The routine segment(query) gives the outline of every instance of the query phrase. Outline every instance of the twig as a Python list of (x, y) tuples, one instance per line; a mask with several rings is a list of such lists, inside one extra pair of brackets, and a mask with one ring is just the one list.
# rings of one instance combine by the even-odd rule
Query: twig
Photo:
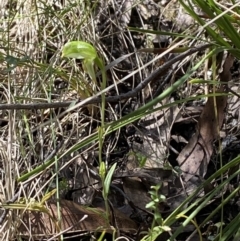
[(230, 87), (226, 86), (227, 90), (231, 93), (239, 98), (240, 98), (240, 96), (237, 92), (233, 91)]
[[(206, 44), (195, 47), (194, 47), (175, 57), (167, 62), (161, 66), (140, 83), (139, 83), (135, 89), (124, 94), (118, 95), (116, 96), (106, 97), (106, 102), (116, 102), (133, 97), (135, 96), (151, 82), (158, 78), (162, 74), (166, 71), (175, 63), (196, 52), (201, 51), (213, 45), (211, 44)], [(45, 109), (52, 108), (69, 107), (71, 103), (76, 102), (77, 104), (78, 100), (73, 100), (75, 101), (60, 102), (54, 103), (41, 103), (19, 104), (0, 104), (0, 110), (10, 110), (31, 109)], [(73, 109), (77, 108), (91, 104), (97, 103), (101, 103), (101, 97), (97, 97), (103, 93), (105, 93), (114, 87), (116, 86), (113, 84), (102, 91), (98, 93), (94, 96), (81, 101), (72, 108), (61, 114), (65, 114), (68, 112), (73, 110)]]

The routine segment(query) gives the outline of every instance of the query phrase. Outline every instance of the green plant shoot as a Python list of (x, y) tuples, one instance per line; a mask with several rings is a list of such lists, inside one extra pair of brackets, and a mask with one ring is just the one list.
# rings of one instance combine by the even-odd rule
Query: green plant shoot
[(62, 57), (65, 57), (79, 59), (83, 59), (83, 66), (84, 70), (88, 73), (94, 82), (96, 83), (96, 77), (94, 69), (94, 62), (97, 57), (97, 53), (94, 47), (88, 43), (81, 41), (73, 41), (64, 45), (62, 52)]
[[(96, 74), (94, 69), (94, 65), (96, 65), (101, 70), (102, 76), (101, 90), (105, 89), (106, 87), (106, 74), (103, 62), (101, 58), (99, 58), (96, 49), (90, 44), (83, 41), (72, 41), (67, 43), (63, 46), (62, 53), (62, 57), (81, 59), (83, 60), (83, 67), (84, 69), (89, 75), (95, 83), (96, 84), (97, 84), (96, 79)], [(102, 97), (101, 116), (101, 122), (103, 128), (104, 126), (105, 98), (105, 94), (104, 93), (100, 96)]]
[[(106, 87), (106, 73), (104, 65), (102, 59), (98, 57), (97, 51), (91, 44), (81, 41), (73, 41), (64, 45), (62, 52), (62, 57), (66, 57), (70, 58), (81, 59), (83, 60), (83, 68), (89, 75), (97, 86), (96, 75), (94, 66), (96, 66), (101, 70), (102, 76), (102, 80), (100, 88), (103, 91)], [(106, 176), (106, 164), (102, 160), (102, 151), (103, 143), (105, 135), (105, 95), (104, 93), (100, 96), (102, 97), (101, 106), (101, 127), (98, 128), (99, 144), (99, 172), (101, 179), (103, 187), (103, 195), (105, 202), (106, 209), (108, 215), (109, 211), (107, 200), (107, 197), (109, 190), (111, 178), (116, 166), (114, 165)]]

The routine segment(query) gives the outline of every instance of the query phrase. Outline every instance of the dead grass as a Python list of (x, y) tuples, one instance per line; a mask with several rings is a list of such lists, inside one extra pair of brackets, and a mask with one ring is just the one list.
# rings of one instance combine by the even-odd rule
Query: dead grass
[[(24, 103), (41, 102), (62, 101), (76, 99), (76, 93), (71, 86), (64, 90), (57, 90), (58, 86), (54, 85), (56, 78), (67, 80), (72, 75), (77, 74), (76, 78), (84, 78), (76, 65), (68, 65), (60, 56), (61, 47), (71, 39), (82, 39), (94, 43), (98, 42), (95, 35), (91, 17), (92, 11), (90, 6), (82, 1), (23, 1), (1, 1), (1, 31), (0, 35), (1, 57), (1, 98), (3, 103)], [(54, 183), (59, 183), (58, 172), (76, 159), (68, 156), (52, 169), (52, 174), (45, 171), (34, 176), (27, 186), (23, 183), (17, 185), (16, 180), (24, 172), (28, 172), (44, 162), (52, 151), (56, 150), (59, 143), (63, 143), (60, 148), (62, 152), (84, 135), (88, 135), (89, 131), (85, 128), (90, 126), (81, 122), (86, 118), (77, 112), (71, 113), (61, 119), (57, 117), (61, 110), (51, 110), (27, 110), (1, 111), (1, 118), (5, 124), (1, 125), (1, 203), (11, 200), (17, 192), (28, 201), (30, 197), (40, 201), (44, 195)], [(17, 211), (10, 211), (4, 221), (1, 228), (2, 240), (12, 240), (17, 234), (16, 224), (18, 215)], [(51, 118), (57, 118), (55, 122), (51, 122)], [(44, 125), (47, 120), (50, 120), (50, 124)]]

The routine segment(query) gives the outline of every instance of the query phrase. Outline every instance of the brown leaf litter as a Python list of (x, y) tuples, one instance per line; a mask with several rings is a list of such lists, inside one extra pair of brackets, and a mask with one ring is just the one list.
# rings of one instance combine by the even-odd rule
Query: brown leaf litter
[[(202, 112), (197, 126), (195, 135), (190, 139), (188, 143), (178, 156), (177, 160), (181, 169), (183, 173), (184, 179), (186, 182), (192, 178), (194, 174), (203, 177), (206, 173), (208, 164), (212, 155), (213, 151), (213, 143), (217, 138), (219, 134), (218, 126), (220, 128), (222, 127), (225, 115), (225, 111), (227, 106), (227, 95), (222, 95), (220, 96), (216, 96), (216, 100), (217, 118), (216, 118), (214, 110), (214, 97), (208, 97), (208, 100)], [(233, 57), (230, 54), (226, 59), (222, 71), (219, 76), (221, 82), (229, 82), (231, 79), (230, 67), (231, 68), (233, 64)], [(219, 89), (215, 93), (227, 93), (226, 89), (224, 85), (221, 85)]]
[[(111, 233), (115, 230), (108, 222), (106, 216), (106, 211), (101, 208), (89, 208), (67, 200), (60, 200), (60, 206), (61, 222), (56, 223), (52, 220), (58, 221), (58, 213), (57, 206), (56, 202), (52, 201), (48, 203), (48, 208), (50, 215), (44, 213), (32, 211), (33, 212), (27, 211), (23, 214), (22, 222), (19, 228), (19, 236), (24, 237), (33, 237), (37, 240), (42, 237), (50, 237), (56, 235), (60, 233), (70, 233), (72, 234), (82, 232), (100, 231), (99, 232), (105, 231)], [(118, 229), (126, 232), (128, 231), (135, 232), (137, 229), (137, 225), (130, 219), (119, 211), (114, 209), (117, 226)], [(112, 218), (110, 216), (110, 221)]]

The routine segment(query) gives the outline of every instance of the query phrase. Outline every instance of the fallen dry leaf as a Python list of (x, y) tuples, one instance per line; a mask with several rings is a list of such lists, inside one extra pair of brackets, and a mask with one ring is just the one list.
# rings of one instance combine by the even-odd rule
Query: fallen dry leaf
[[(199, 175), (201, 178), (205, 175), (209, 161), (213, 152), (213, 144), (214, 140), (218, 137), (218, 133), (217, 126), (221, 127), (222, 126), (225, 114), (225, 110), (227, 105), (227, 96), (216, 96), (216, 103), (218, 119), (216, 118), (214, 110), (214, 97), (209, 97), (207, 102), (200, 117), (195, 135), (190, 139), (188, 144), (183, 149), (179, 155), (177, 159), (180, 167), (183, 172), (184, 179), (186, 182), (191, 179), (195, 175)], [(222, 73), (220, 73), (220, 81), (225, 82), (230, 81), (231, 77), (230, 69), (233, 63), (233, 58), (230, 54), (226, 59), (223, 66)], [(222, 85), (217, 92), (221, 93), (226, 92), (224, 86)]]
[(148, 191), (145, 186), (141, 181), (139, 178), (133, 177), (125, 177), (123, 180), (123, 189), (125, 193), (135, 206), (141, 208), (142, 210), (146, 210), (146, 204), (148, 204), (151, 200), (150, 196), (148, 195)]
[[(23, 216), (22, 223), (19, 228), (19, 235), (22, 236), (28, 237), (32, 236), (37, 237), (49, 237), (57, 234), (61, 231), (67, 230), (69, 231), (65, 233), (69, 233), (85, 231), (100, 231), (105, 230), (112, 233), (113, 229), (108, 223), (106, 219), (106, 213), (104, 209), (98, 208), (89, 208), (67, 200), (60, 200), (61, 211), (61, 215), (62, 219), (60, 225), (60, 231), (55, 224), (48, 215), (43, 213), (37, 212), (32, 212), (26, 211)], [(137, 229), (137, 225), (134, 222), (118, 212), (115, 215), (118, 224), (118, 228), (127, 231), (134, 231)], [(49, 211), (53, 218), (57, 221), (57, 206), (55, 202), (52, 201), (48, 203)]]

